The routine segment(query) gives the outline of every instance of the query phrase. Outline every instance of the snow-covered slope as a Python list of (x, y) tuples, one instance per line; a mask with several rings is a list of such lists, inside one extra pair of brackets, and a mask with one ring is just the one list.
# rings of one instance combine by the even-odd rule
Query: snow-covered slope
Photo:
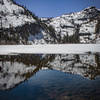
[(22, 43), (20, 44), (25, 44), (29, 43), (30, 44), (35, 43), (33, 44), (51, 43), (55, 41), (55, 39), (51, 37), (52, 33), (49, 29), (49, 27), (40, 21), (36, 15), (31, 12), (26, 8), (22, 6), (21, 6), (12, 0), (1, 0), (0, 3), (0, 44), (17, 44)]
[[(87, 8), (79, 12), (69, 14), (61, 15), (63, 16), (48, 19), (44, 18), (40, 20), (42, 20), (48, 24), (46, 25), (53, 26), (56, 32), (57, 39), (58, 38), (62, 40), (62, 43), (70, 42), (74, 42), (89, 43), (94, 42), (95, 38), (96, 40), (97, 34), (100, 34), (100, 14), (100, 10), (99, 10), (94, 7), (90, 7), (88, 8)], [(96, 30), (99, 30), (97, 33), (96, 34)], [(68, 39), (64, 39), (66, 38), (69, 37), (69, 40)], [(76, 40), (75, 42), (74, 38), (75, 36)], [(70, 36), (72, 36), (73, 34), (73, 37), (70, 38)], [(73, 41), (71, 40), (70, 39), (73, 39)]]
[(28, 10), (24, 7), (17, 4), (12, 0), (1, 0), (0, 3), (0, 44), (9, 44), (13, 43), (12, 44), (22, 43), (26, 44), (25, 43), (28, 39), (29, 34), (34, 34), (39, 32), (40, 30), (40, 28), (38, 24), (37, 25), (37, 20), (35, 15), (33, 14)]
[(32, 17), (32, 15), (27, 14), (26, 10), (20, 6), (16, 5), (12, 0), (1, 0), (0, 7), (0, 13), (1, 17), (0, 18), (1, 18), (1, 22), (2, 26), (0, 26), (1, 27), (7, 28), (21, 26), (25, 24), (26, 23), (33, 23), (37, 21)]

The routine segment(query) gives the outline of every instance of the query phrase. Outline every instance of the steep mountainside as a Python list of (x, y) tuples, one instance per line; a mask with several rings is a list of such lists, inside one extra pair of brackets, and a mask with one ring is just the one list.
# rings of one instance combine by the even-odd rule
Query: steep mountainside
[(18, 43), (27, 44), (30, 40), (34, 43), (44, 43), (49, 42), (45, 40), (48, 40), (52, 43), (52, 40), (54, 43), (55, 39), (53, 38), (49, 40), (49, 39), (50, 38), (52, 37), (52, 33), (50, 32), (49, 28), (46, 24), (41, 22), (38, 18), (38, 17), (33, 14), (29, 10), (24, 7), (17, 4), (12, 0), (1, 0), (0, 3), (0, 44), (17, 44), (15, 43), (20, 44)]
[(51, 18), (40, 18), (40, 19), (31, 12), (26, 8), (22, 6), (21, 6), (12, 0), (1, 0), (0, 3), (0, 44), (40, 44), (64, 43), (100, 43), (100, 11), (94, 7), (90, 7), (80, 12), (79, 12), (68, 14), (63, 15), (59, 17)]
[(68, 14), (63, 15), (59, 17), (46, 19), (47, 18), (43, 18), (40, 20), (42, 20), (48, 24), (49, 26), (53, 26), (56, 32), (56, 36), (62, 44), (63, 43), (80, 43), (78, 42), (85, 43), (96, 43), (100, 41), (98, 40), (100, 37), (100, 10), (99, 10), (94, 7), (90, 7), (88, 8), (87, 8), (83, 10), (80, 12), (79, 12)]

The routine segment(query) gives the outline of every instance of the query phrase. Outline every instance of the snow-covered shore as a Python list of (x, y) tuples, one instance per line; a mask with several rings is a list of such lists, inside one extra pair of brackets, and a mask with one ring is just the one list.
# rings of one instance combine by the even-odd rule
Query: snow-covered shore
[(96, 52), (100, 52), (100, 44), (45, 44), (41, 45), (0, 45), (0, 55), (6, 55), (10, 54), (8, 55), (15, 54), (21, 54), (19, 53), (28, 54), (81, 54), (89, 52), (95, 53)]

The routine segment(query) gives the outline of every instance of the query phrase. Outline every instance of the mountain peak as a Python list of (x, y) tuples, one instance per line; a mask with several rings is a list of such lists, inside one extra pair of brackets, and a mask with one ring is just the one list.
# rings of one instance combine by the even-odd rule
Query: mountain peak
[(85, 8), (84, 11), (89, 12), (98, 12), (99, 10), (94, 6), (90, 6), (92, 7)]
[(91, 6), (86, 8), (84, 9), (96, 9), (96, 7), (95, 6)]

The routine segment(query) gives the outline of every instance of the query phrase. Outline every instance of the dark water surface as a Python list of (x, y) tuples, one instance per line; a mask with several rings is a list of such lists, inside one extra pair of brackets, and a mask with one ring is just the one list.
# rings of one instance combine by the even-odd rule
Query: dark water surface
[[(89, 55), (30, 55), (10, 56), (0, 56), (0, 100), (100, 100), (100, 58), (99, 54), (93, 55), (87, 54)], [(26, 68), (30, 69), (28, 68), (32, 67), (33, 69), (26, 71)], [(24, 69), (20, 69), (21, 66)]]

